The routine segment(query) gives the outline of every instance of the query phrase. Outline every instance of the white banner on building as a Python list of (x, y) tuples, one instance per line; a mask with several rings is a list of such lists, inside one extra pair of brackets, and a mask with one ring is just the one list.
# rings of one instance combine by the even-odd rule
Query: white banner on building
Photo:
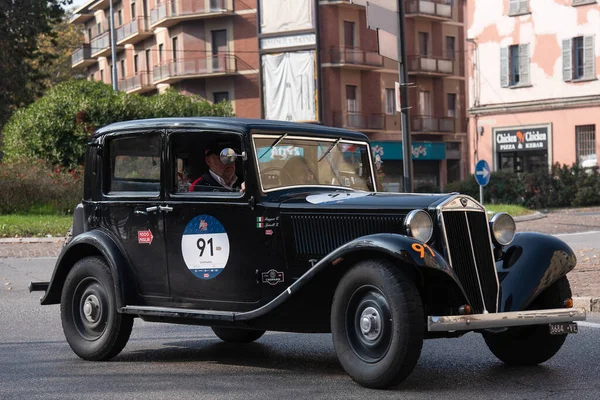
[(306, 51), (302, 52), (291, 52), (262, 56), (263, 76), (263, 98), (265, 113), (265, 119), (292, 121), (316, 121), (317, 117), (315, 95), (316, 97), (315, 78), (315, 51)]
[(270, 33), (294, 31), (314, 28), (313, 17), (313, 4), (314, 0), (260, 0), (261, 28), (261, 33)]

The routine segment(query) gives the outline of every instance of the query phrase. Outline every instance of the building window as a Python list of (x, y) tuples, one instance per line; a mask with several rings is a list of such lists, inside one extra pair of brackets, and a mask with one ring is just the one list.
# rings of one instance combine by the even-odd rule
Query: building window
[(161, 44), (159, 44), (158, 53), (159, 61), (159, 65), (162, 65), (163, 58), (163, 54), (164, 46), (161, 42)]
[(136, 19), (136, 4), (137, 3), (133, 2), (131, 4), (131, 15), (132, 21), (135, 17)]
[(120, 63), (121, 74), (121, 78), (125, 78), (126, 76), (125, 64), (125, 60), (121, 60)]
[(347, 109), (348, 113), (356, 113), (359, 111), (358, 102), (358, 90), (357, 86), (353, 85), (346, 85), (346, 91)]
[(500, 58), (501, 64), (501, 87), (526, 86), (530, 85), (530, 65), (529, 44), (522, 44), (501, 48), (501, 54)]
[(396, 106), (395, 89), (391, 88), (386, 88), (386, 114), (390, 115), (394, 115), (396, 112)]
[(177, 37), (173, 37), (172, 40), (172, 57), (173, 61), (176, 61), (177, 59), (178, 39)]
[(123, 10), (118, 10), (117, 18), (118, 22), (118, 26), (121, 26), (123, 24), (122, 11)]
[(427, 32), (419, 32), (418, 36), (419, 46), (419, 54), (423, 56), (425, 56), (429, 54), (428, 49), (429, 33)]
[(97, 25), (97, 35), (100, 35), (102, 32), (102, 26), (101, 22), (98, 22)]
[(88, 43), (90, 42), (93, 36), (92, 35), (92, 28), (88, 28)]
[(356, 47), (355, 32), (355, 23), (350, 21), (344, 21), (344, 46), (352, 48)]
[(447, 96), (447, 116), (451, 118), (456, 118), (457, 99), (457, 95), (454, 93), (448, 93)]
[(509, 15), (512, 16), (524, 14), (529, 13), (529, 0), (510, 0), (509, 7)]
[(151, 49), (146, 49), (145, 52), (145, 67), (147, 72), (150, 72), (151, 70)]
[(222, 102), (223, 101), (229, 101), (229, 92), (214, 92), (213, 95), (213, 100), (214, 104), (217, 104)]
[(139, 69), (138, 64), (138, 54), (135, 54), (134, 57), (134, 75), (137, 75)]
[(563, 41), (563, 81), (595, 79), (595, 53), (594, 48), (595, 36), (582, 36), (569, 39)]
[(456, 53), (456, 48), (455, 44), (457, 39), (453, 36), (446, 36), (446, 57), (450, 59), (455, 59)]
[(595, 125), (585, 125), (583, 126), (576, 126), (576, 143), (577, 161), (580, 166), (590, 166), (598, 164), (597, 163), (595, 136)]
[(102, 69), (100, 69), (100, 81), (103, 82), (104, 82), (104, 70)]

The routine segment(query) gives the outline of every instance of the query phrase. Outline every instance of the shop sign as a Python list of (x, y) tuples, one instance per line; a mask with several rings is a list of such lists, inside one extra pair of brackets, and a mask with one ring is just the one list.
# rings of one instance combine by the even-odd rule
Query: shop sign
[(538, 128), (531, 128), (507, 130), (498, 130), (495, 132), (496, 148), (496, 152), (505, 152), (546, 150), (548, 147), (548, 127), (540, 127)]
[[(442, 160), (446, 158), (446, 143), (414, 142), (416, 143), (411, 143), (413, 160)], [(382, 160), (403, 160), (403, 151), (402, 142), (371, 142), (373, 153), (375, 155), (379, 155)]]

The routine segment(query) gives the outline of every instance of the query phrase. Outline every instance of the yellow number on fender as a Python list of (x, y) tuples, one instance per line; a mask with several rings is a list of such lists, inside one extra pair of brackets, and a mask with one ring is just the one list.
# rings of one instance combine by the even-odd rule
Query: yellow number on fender
[(435, 257), (435, 254), (431, 248), (426, 244), (413, 243), (412, 245), (412, 249), (418, 253), (420, 254), (420, 258), (424, 258), (426, 249), (430, 253), (432, 257)]

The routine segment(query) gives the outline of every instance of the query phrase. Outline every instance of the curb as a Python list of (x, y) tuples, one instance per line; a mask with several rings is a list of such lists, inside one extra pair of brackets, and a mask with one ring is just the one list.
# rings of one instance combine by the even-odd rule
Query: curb
[(520, 216), (514, 217), (513, 218), (515, 222), (521, 222), (535, 220), (545, 218), (548, 216), (536, 210), (533, 214), (529, 215)]
[(573, 306), (577, 308), (584, 308), (588, 312), (600, 312), (600, 297), (584, 296), (586, 297), (573, 297), (573, 302), (574, 302)]
[(58, 243), (64, 241), (65, 238), (63, 236), (59, 237), (34, 237), (12, 238), (0, 238), (0, 244), (4, 244), (27, 243)]

